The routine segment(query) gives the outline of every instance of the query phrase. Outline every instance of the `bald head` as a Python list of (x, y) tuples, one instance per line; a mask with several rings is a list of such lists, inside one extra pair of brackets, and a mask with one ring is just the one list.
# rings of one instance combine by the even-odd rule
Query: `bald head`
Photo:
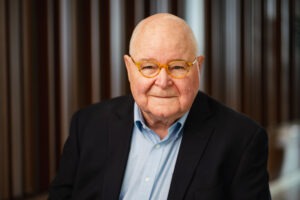
[(151, 16), (143, 20), (138, 24), (133, 32), (130, 42), (130, 46), (129, 51), (130, 51), (130, 55), (135, 56), (140, 51), (144, 51), (146, 47), (154, 50), (168, 51), (168, 47), (179, 49), (179, 48), (183, 51), (187, 51), (195, 56), (197, 55), (197, 43), (194, 35), (191, 29), (186, 22), (182, 19), (174, 15), (166, 13), (160, 13)]

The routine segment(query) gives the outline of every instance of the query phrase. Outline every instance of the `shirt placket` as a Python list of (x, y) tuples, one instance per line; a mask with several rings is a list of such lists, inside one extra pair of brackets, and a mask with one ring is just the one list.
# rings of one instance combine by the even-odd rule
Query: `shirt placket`
[(154, 190), (156, 179), (156, 177), (159, 170), (159, 166), (161, 165), (161, 160), (163, 156), (163, 145), (159, 143), (157, 143), (153, 145), (148, 158), (146, 162), (145, 169), (141, 178), (141, 183), (143, 191), (142, 193), (144, 196), (140, 198), (145, 199), (151, 199), (151, 195), (153, 188)]

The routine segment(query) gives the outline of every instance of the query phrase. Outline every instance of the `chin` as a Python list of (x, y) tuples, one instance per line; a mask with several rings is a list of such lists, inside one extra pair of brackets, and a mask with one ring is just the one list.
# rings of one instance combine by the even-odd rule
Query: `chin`
[(179, 115), (179, 112), (174, 110), (175, 111), (171, 110), (164, 110), (160, 109), (159, 111), (150, 112), (155, 116), (161, 118), (173, 118)]

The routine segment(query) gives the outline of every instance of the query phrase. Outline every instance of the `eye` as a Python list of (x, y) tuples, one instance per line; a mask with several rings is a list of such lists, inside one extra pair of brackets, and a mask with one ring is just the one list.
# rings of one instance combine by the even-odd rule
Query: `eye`
[(145, 63), (141, 63), (139, 71), (145, 76), (148, 77), (152, 77), (156, 75), (159, 71), (159, 68), (157, 64), (149, 62), (143, 62)]
[(181, 63), (182, 64), (178, 64), (170, 65), (169, 67), (169, 71), (186, 71), (187, 70), (187, 66)]
[(140, 65), (140, 69), (143, 71), (153, 70), (157, 70), (158, 68), (158, 66), (156, 64), (152, 63), (143, 63)]
[(169, 70), (185, 70), (185, 66), (177, 65), (173, 66), (168, 67), (171, 69)]
[(157, 68), (155, 66), (151, 65), (144, 65), (146, 66), (141, 66), (141, 70), (151, 70)]

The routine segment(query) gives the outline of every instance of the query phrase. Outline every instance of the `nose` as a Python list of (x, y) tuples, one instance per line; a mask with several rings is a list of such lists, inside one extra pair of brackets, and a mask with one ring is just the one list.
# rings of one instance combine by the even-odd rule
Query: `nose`
[(166, 71), (166, 69), (162, 68), (158, 75), (157, 76), (155, 82), (156, 85), (162, 88), (165, 88), (171, 85), (173, 84), (171, 83), (173, 83), (171, 78)]

